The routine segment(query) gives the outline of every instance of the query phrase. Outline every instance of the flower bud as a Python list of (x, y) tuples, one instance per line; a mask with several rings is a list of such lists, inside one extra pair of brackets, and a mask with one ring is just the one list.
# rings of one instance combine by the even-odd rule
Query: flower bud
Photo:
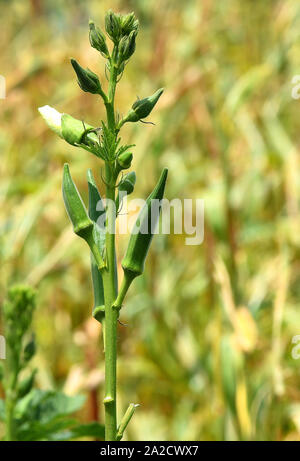
[(133, 158), (133, 154), (129, 152), (125, 152), (121, 154), (120, 154), (117, 159), (118, 165), (119, 165), (121, 169), (128, 169), (131, 165), (132, 160)]
[(136, 174), (133, 170), (132, 172), (129, 172), (123, 179), (120, 184), (118, 188), (119, 192), (125, 192), (129, 195), (130, 194), (133, 192), (136, 181)]
[(108, 48), (107, 48), (105, 35), (103, 33), (100, 28), (96, 27), (93, 21), (90, 21), (89, 24), (90, 31), (89, 33), (89, 37), (91, 46), (97, 50), (106, 58), (110, 57), (109, 56)]
[(98, 142), (97, 136), (94, 132), (90, 132), (86, 134), (87, 130), (91, 130), (95, 128), (88, 124), (84, 125), (82, 121), (74, 118), (68, 114), (62, 114), (61, 121), (62, 137), (70, 144), (75, 146), (84, 143), (88, 144), (88, 141)]
[(38, 110), (42, 116), (49, 128), (52, 130), (61, 137), (63, 137), (62, 133), (61, 124), (61, 120), (62, 114), (55, 109), (49, 106), (50, 105), (45, 105), (45, 106), (38, 108)]
[(119, 46), (119, 61), (122, 62), (126, 61), (131, 57), (135, 50), (136, 45), (136, 41), (137, 31), (132, 31), (128, 36), (124, 36), (120, 41)]
[(89, 124), (85, 124), (80, 120), (76, 119), (68, 114), (60, 113), (53, 108), (47, 105), (42, 107), (38, 109), (40, 113), (49, 127), (51, 129), (62, 138), (70, 144), (76, 146), (83, 143), (89, 145), (92, 143), (98, 142), (98, 138), (95, 132), (95, 128)]
[(90, 70), (89, 69), (85, 69), (79, 65), (75, 59), (71, 59), (71, 63), (76, 73), (78, 79), (78, 83), (80, 87), (83, 91), (92, 93), (93, 94), (100, 94), (102, 91), (100, 82), (97, 75)]
[(105, 20), (105, 28), (108, 35), (114, 43), (118, 43), (119, 40), (121, 36), (121, 24), (120, 15), (114, 13), (110, 10), (106, 13)]
[(151, 112), (163, 92), (162, 88), (158, 90), (151, 96), (141, 100), (137, 100), (132, 106), (132, 108), (129, 112), (128, 114), (123, 121), (123, 123), (128, 122), (136, 122), (147, 117)]
[(121, 30), (123, 37), (124, 35), (128, 35), (133, 31), (137, 31), (139, 26), (139, 21), (135, 19), (135, 15), (133, 12), (126, 15), (123, 15), (121, 18)]
[(124, 196), (129, 195), (133, 192), (136, 181), (136, 175), (134, 171), (132, 171), (125, 175), (118, 187), (118, 194), (116, 200), (116, 210), (119, 210), (121, 204), (123, 200)]

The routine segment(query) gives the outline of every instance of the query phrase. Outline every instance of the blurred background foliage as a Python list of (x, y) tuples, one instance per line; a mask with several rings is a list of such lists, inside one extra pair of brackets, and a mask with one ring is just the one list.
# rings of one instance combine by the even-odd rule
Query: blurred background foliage
[[(300, 298), (299, 142), (299, 102), (291, 97), (292, 77), (300, 73), (300, 3), (296, 0), (235, 0), (227, 1), (205, 0), (111, 0), (67, 1), (55, 0), (7, 1), (1, 0), (1, 73), (6, 79), (7, 98), (0, 100), (0, 176), (0, 223), (1, 299), (12, 282), (27, 282), (36, 287), (39, 293), (35, 324), (39, 348), (35, 364), (39, 367), (38, 383), (41, 388), (59, 388), (70, 394), (85, 392), (89, 398), (80, 418), (84, 421), (103, 418), (102, 407), (104, 363), (98, 323), (90, 317), (93, 304), (87, 247), (72, 232), (61, 198), (62, 164), (67, 161), (83, 196), (87, 197), (86, 170), (90, 166), (100, 179), (100, 163), (86, 152), (69, 146), (48, 130), (36, 109), (46, 104), (98, 126), (104, 112), (101, 100), (80, 90), (69, 62), (71, 56), (98, 73), (105, 83), (103, 62), (88, 44), (88, 18), (102, 26), (106, 9), (125, 12), (134, 10), (141, 24), (136, 53), (119, 85), (116, 103), (122, 115), (137, 97), (145, 97), (163, 85), (166, 90), (151, 118), (156, 126), (138, 124), (125, 126), (121, 135), (125, 142), (136, 144), (133, 168), (137, 173), (136, 197), (146, 197), (164, 165), (170, 170), (166, 194), (168, 198), (203, 198), (205, 202), (205, 239), (200, 246), (186, 246), (184, 235), (156, 236), (144, 274), (134, 285), (120, 319), (128, 326), (119, 326), (119, 410), (122, 414), (130, 401), (142, 404), (127, 430), (127, 438), (133, 440), (300, 440), (300, 361), (292, 358), (292, 337), (300, 333)], [(119, 255), (123, 254), (128, 236), (122, 236), (119, 243)]]

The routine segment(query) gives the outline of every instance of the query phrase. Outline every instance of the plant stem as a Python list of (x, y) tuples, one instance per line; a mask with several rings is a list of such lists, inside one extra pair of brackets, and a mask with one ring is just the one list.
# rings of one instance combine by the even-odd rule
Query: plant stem
[(106, 192), (107, 199), (109, 199), (107, 209), (107, 223), (106, 244), (107, 266), (102, 272), (104, 287), (105, 309), (105, 396), (104, 400), (105, 406), (105, 439), (111, 441), (116, 440), (117, 425), (116, 414), (116, 373), (117, 351), (117, 328), (118, 312), (112, 307), (115, 297), (116, 288), (115, 283), (115, 236), (114, 232), (115, 222), (115, 213), (114, 206), (115, 192), (113, 187), (107, 187)]
[[(104, 400), (105, 408), (105, 440), (110, 441), (115, 441), (117, 436), (116, 386), (117, 344), (117, 331), (118, 311), (112, 307), (115, 299), (116, 293), (115, 258), (115, 222), (116, 218), (115, 201), (115, 181), (114, 172), (110, 164), (106, 161), (105, 168), (106, 190), (107, 207), (106, 208), (106, 250), (107, 266), (102, 273), (104, 288), (105, 312), (105, 396)], [(108, 100), (105, 104), (106, 108), (108, 129), (115, 134), (115, 124), (114, 101), (115, 92), (117, 77), (117, 70), (112, 59), (111, 59), (111, 71), (108, 92)]]
[(13, 396), (13, 392), (14, 391), (10, 390), (6, 392), (6, 411), (5, 415), (6, 429), (6, 440), (9, 441), (16, 441), (15, 432), (14, 414), (15, 400)]
[(12, 352), (9, 346), (7, 353), (6, 367), (7, 379), (5, 382), (5, 411), (6, 433), (6, 437), (5, 437), (7, 441), (15, 441), (17, 440), (16, 436), (14, 416), (14, 411), (16, 400), (16, 388), (18, 376), (19, 364), (18, 358), (16, 354)]

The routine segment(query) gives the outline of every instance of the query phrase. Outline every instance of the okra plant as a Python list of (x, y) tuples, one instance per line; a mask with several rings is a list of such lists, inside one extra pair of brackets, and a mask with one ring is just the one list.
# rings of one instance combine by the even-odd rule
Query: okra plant
[[(76, 234), (85, 240), (91, 252), (91, 268), (94, 296), (93, 317), (102, 323), (105, 357), (105, 393), (103, 402), (105, 407), (105, 439), (111, 441), (120, 440), (137, 406), (131, 403), (121, 421), (117, 424), (116, 392), (117, 388), (116, 364), (117, 358), (117, 328), (119, 313), (130, 285), (135, 278), (143, 273), (147, 254), (159, 218), (160, 202), (163, 198), (167, 175), (167, 169), (163, 170), (157, 184), (142, 208), (130, 237), (126, 253), (122, 261), (123, 277), (119, 290), (118, 286), (115, 241), (116, 220), (121, 208), (123, 195), (132, 193), (136, 182), (136, 174), (132, 171), (124, 174), (131, 166), (133, 158), (132, 149), (133, 145), (122, 144), (120, 136), (121, 129), (125, 123), (145, 122), (164, 90), (160, 89), (151, 96), (135, 101), (125, 117), (120, 118), (115, 108), (115, 98), (116, 88), (130, 59), (135, 51), (139, 25), (134, 13), (123, 15), (108, 11), (105, 17), (105, 31), (111, 42), (109, 47), (105, 34), (90, 20), (89, 27), (89, 37), (91, 46), (97, 50), (105, 60), (105, 74), (108, 81), (106, 90), (102, 85), (97, 75), (88, 68), (84, 68), (74, 59), (70, 59), (80, 88), (101, 98), (106, 110), (106, 119), (101, 121), (100, 127), (94, 127), (67, 114), (61, 114), (49, 106), (45, 106), (39, 109), (49, 127), (68, 143), (78, 148), (82, 148), (96, 156), (104, 165), (104, 174), (100, 176), (105, 185), (106, 196), (104, 205), (91, 170), (87, 172), (89, 203), (87, 210), (70, 174), (69, 166), (65, 164), (63, 174), (63, 196), (66, 209)], [(155, 213), (152, 208), (155, 201), (158, 206)]]
[(0, 362), (0, 381), (4, 390), (5, 398), (0, 400), (0, 421), (4, 423), (6, 441), (71, 440), (75, 438), (90, 436), (101, 440), (104, 436), (104, 427), (96, 421), (89, 423), (81, 424), (70, 415), (81, 408), (85, 400), (84, 395), (68, 396), (61, 392), (53, 390), (42, 390), (35, 387), (35, 377), (38, 371), (32, 364), (32, 360), (36, 352), (36, 342), (32, 330), (32, 321), (36, 303), (36, 293), (31, 287), (23, 285), (15, 285), (9, 289), (6, 299), (3, 304), (2, 312), (6, 345), (6, 360)]

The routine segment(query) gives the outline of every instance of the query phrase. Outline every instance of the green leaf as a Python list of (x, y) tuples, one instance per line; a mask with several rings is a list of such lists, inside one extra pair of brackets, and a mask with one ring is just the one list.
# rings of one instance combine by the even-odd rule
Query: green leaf
[(18, 428), (17, 433), (18, 440), (30, 441), (31, 440), (48, 440), (55, 434), (77, 425), (76, 420), (65, 417), (80, 409), (85, 401), (85, 396), (79, 395), (71, 397), (59, 392), (51, 391), (44, 391), (36, 389), (33, 390), (17, 403), (15, 410), (15, 415), (16, 423)]
[(60, 417), (73, 413), (81, 408), (85, 400), (85, 396), (81, 395), (77, 395), (71, 397), (59, 392), (51, 391), (45, 391), (34, 389), (22, 399), (17, 404), (15, 408), (15, 417), (20, 423), (28, 421), (37, 421), (46, 424)]
[(72, 427), (67, 431), (55, 434), (51, 438), (51, 440), (62, 441), (85, 437), (93, 437), (99, 439), (104, 440), (105, 436), (105, 426), (96, 422), (91, 422), (93, 423), (80, 424), (74, 427)]
[(5, 404), (3, 399), (0, 399), (0, 421), (4, 421), (5, 419)]
[(73, 419), (58, 419), (60, 420), (55, 420), (47, 424), (43, 424), (39, 421), (29, 421), (18, 428), (17, 433), (17, 437), (18, 441), (33, 441), (54, 440), (56, 434), (68, 428), (77, 422)]

